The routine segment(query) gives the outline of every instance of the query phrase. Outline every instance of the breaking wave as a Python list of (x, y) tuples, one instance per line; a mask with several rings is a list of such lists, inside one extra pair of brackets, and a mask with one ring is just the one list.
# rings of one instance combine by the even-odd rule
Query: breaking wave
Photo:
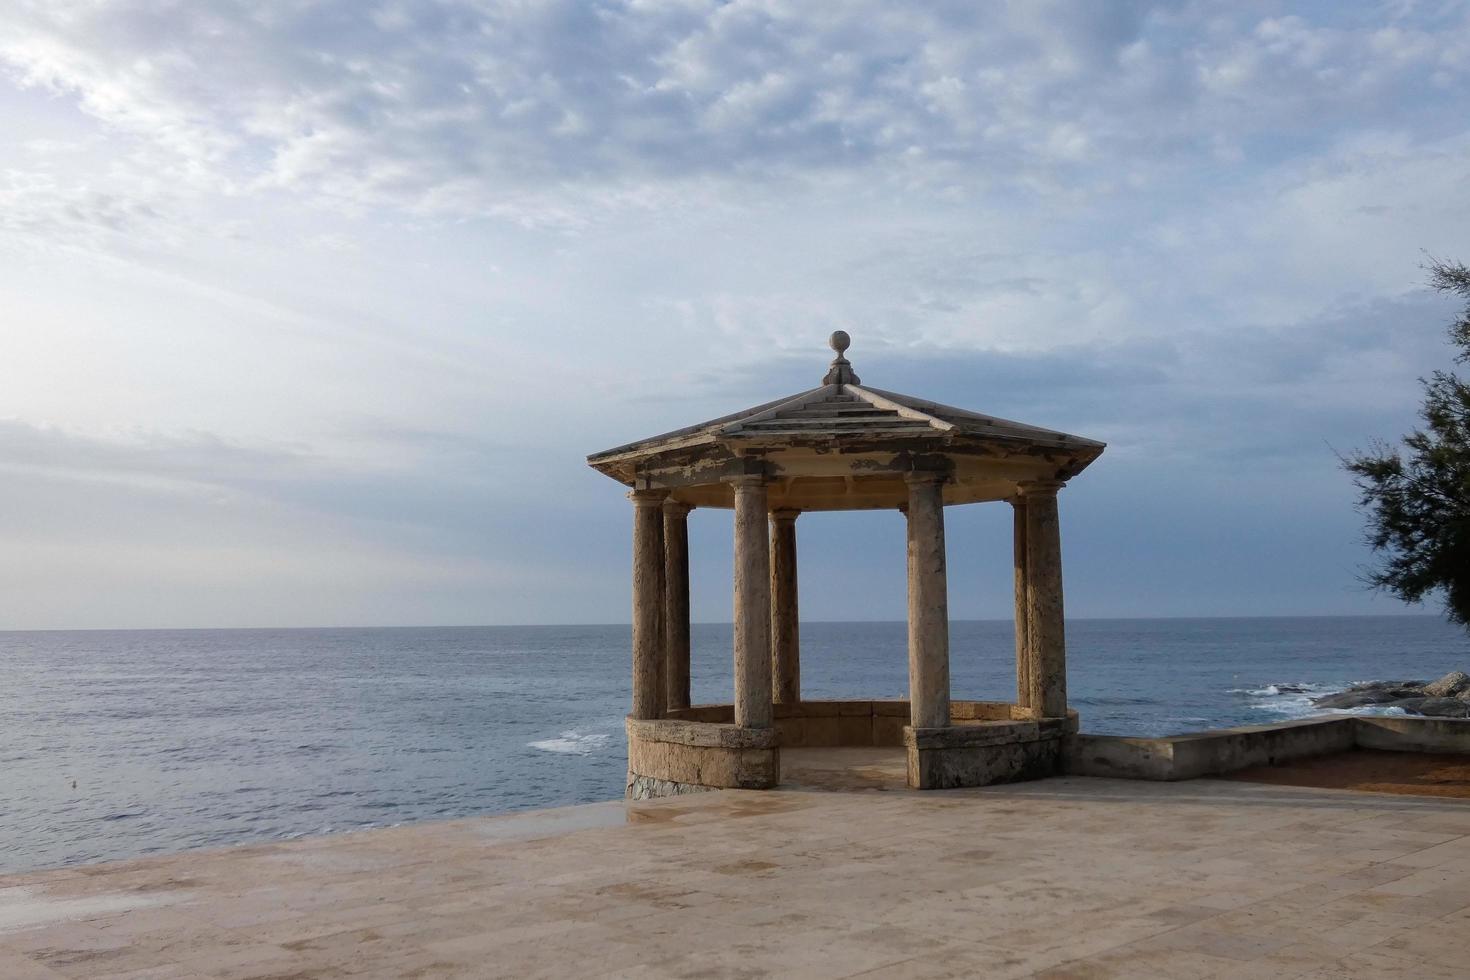
[(1317, 697), (1340, 692), (1361, 684), (1372, 683), (1365, 680), (1337, 683), (1285, 682), (1268, 684), (1251, 688), (1244, 687), (1229, 689), (1229, 693), (1245, 700), (1247, 710), (1293, 718), (1337, 714), (1362, 715), (1401, 715), (1408, 714), (1402, 708), (1378, 705), (1369, 705), (1353, 708), (1334, 709), (1318, 707), (1313, 703)]
[(604, 747), (610, 741), (611, 735), (604, 733), (585, 733), (574, 730), (568, 730), (560, 733), (558, 737), (534, 741), (527, 743), (528, 747), (542, 751), (562, 754), (587, 755)]

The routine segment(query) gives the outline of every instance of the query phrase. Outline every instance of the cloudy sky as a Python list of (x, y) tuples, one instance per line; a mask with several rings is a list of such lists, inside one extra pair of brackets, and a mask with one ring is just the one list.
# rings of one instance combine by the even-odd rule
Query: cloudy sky
[[(1470, 9), (1462, 2), (803, 3), (796, 0), (293, 0), (8, 0), (0, 23), (0, 628), (627, 622), (630, 508), (617, 485), (585, 467), (585, 454), (812, 386), (825, 370), (831, 329), (853, 334), (852, 360), (866, 382), (1106, 440), (1109, 452), (1062, 494), (1069, 613), (1084, 616), (1388, 613), (1401, 607), (1360, 588), (1361, 522), (1333, 452), (1400, 435), (1414, 420), (1418, 376), (1447, 362), (1448, 303), (1423, 289), (1425, 255), (1470, 260)], [(887, 513), (802, 518), (803, 615), (812, 619), (902, 617), (902, 518)], [(992, 504), (949, 513), (951, 613), (964, 618), (1009, 615), (1009, 508)], [(695, 618), (729, 621), (730, 515), (692, 516)]]

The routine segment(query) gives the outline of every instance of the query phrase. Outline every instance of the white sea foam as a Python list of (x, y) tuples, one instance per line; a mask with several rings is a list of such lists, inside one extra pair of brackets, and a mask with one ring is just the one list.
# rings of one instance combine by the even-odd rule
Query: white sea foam
[(1309, 682), (1277, 682), (1255, 687), (1230, 688), (1229, 693), (1243, 697), (1249, 702), (1246, 706), (1248, 710), (1295, 718), (1323, 712), (1313, 704), (1315, 697), (1345, 689), (1346, 684), (1328, 684)]
[(528, 742), (528, 747), (538, 750), (562, 754), (587, 755), (605, 746), (610, 739), (610, 735), (603, 733), (585, 733), (574, 730), (565, 730), (558, 737)]
[(1331, 693), (1345, 689), (1346, 685), (1311, 683), (1304, 682), (1292, 683), (1281, 682), (1269, 684), (1256, 688), (1230, 688), (1228, 693), (1262, 697), (1286, 696), (1295, 697)]
[(1231, 688), (1228, 693), (1244, 696), (1252, 701), (1247, 707), (1251, 710), (1292, 717), (1304, 717), (1312, 715), (1407, 715), (1403, 708), (1381, 705), (1367, 705), (1350, 708), (1321, 708), (1314, 704), (1315, 698), (1374, 682), (1364, 681), (1353, 681), (1344, 683), (1325, 684), (1319, 683), (1276, 683), (1254, 688)]

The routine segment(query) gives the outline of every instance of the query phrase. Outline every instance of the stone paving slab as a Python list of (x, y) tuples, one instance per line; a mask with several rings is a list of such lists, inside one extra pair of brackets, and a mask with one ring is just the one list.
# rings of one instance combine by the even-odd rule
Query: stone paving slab
[(1470, 960), (1470, 802), (1216, 781), (1153, 783), (1073, 778), (941, 793), (862, 789), (815, 792), (716, 792), (636, 804), (613, 803), (414, 826), (0, 877), (0, 978), (181, 978), (537, 977), (895, 977), (1182, 978), (1464, 977)]

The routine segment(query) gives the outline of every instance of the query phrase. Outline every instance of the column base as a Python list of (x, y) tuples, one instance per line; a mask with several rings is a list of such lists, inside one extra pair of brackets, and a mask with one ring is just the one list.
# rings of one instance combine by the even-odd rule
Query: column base
[[(780, 776), (778, 737), (776, 729), (750, 729), (728, 724), (716, 724), (669, 719), (647, 720), (627, 718), (628, 752), (628, 798), (647, 798), (636, 794), (669, 795), (672, 787), (767, 789), (777, 786)], [(671, 790), (689, 793), (690, 789)]]
[(1002, 721), (955, 725), (939, 728), (904, 728), (904, 743), (907, 753), (907, 783), (910, 788), (923, 790), (973, 787), (1043, 778), (1060, 774), (1063, 762), (1063, 738), (1077, 729), (1076, 713), (1069, 713), (1069, 718), (1047, 718), (1028, 721)]

